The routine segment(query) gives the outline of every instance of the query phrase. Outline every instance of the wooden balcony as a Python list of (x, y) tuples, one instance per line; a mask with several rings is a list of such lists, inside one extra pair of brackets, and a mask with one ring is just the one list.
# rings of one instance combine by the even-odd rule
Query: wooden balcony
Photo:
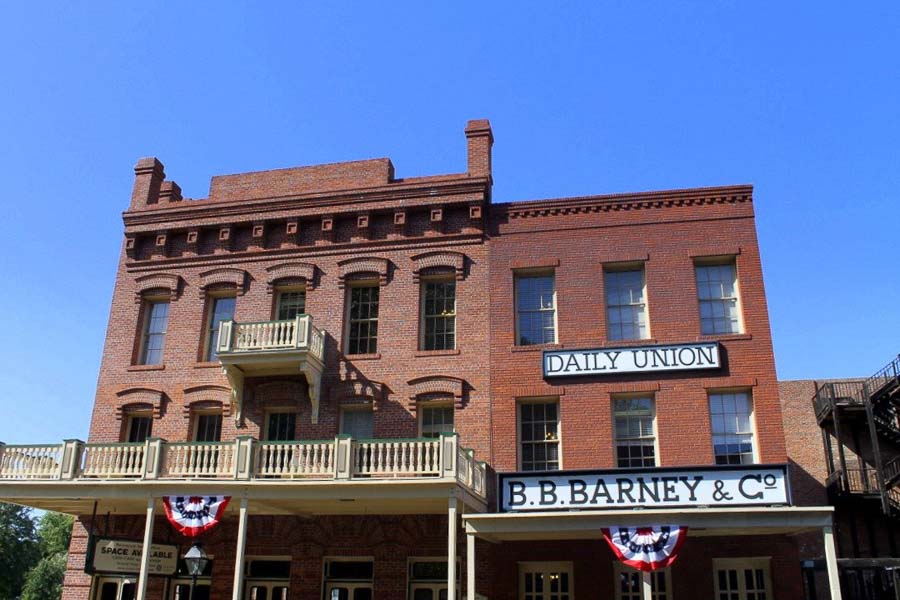
[(229, 442), (169, 442), (155, 437), (141, 443), (87, 444), (77, 440), (69, 440), (57, 445), (0, 445), (0, 497), (4, 483), (23, 481), (135, 482), (142, 481), (264, 481), (268, 483), (291, 480), (301, 485), (304, 480), (344, 481), (405, 480), (434, 480), (456, 482), (483, 502), (487, 498), (485, 462), (475, 460), (473, 451), (459, 446), (457, 434), (446, 434), (438, 438), (356, 440), (345, 436), (315, 441), (261, 442), (245, 435)]
[(309, 315), (298, 315), (295, 319), (282, 321), (244, 322), (226, 321), (221, 323), (216, 349), (218, 359), (222, 365), (231, 386), (235, 410), (235, 417), (239, 422), (242, 418), (244, 379), (248, 376), (288, 375), (302, 373), (309, 384), (309, 397), (312, 407), (312, 422), (317, 424), (322, 372), (324, 367), (324, 332), (315, 327)]

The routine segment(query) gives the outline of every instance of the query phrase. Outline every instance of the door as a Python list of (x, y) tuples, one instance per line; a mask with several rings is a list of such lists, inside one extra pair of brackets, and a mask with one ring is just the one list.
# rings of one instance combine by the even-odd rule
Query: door
[(715, 600), (772, 600), (771, 587), (768, 558), (747, 558), (743, 559), (713, 559), (714, 568)]
[(573, 575), (572, 562), (524, 562), (519, 564), (519, 600), (571, 600), (573, 596)]
[(447, 600), (448, 596), (447, 583), (413, 583), (410, 587), (411, 591), (410, 600)]
[(172, 579), (170, 598), (172, 600), (210, 600), (210, 582), (208, 579), (204, 580), (198, 580), (193, 590), (193, 594), (191, 596), (191, 583), (189, 579)]
[(334, 582), (327, 584), (325, 600), (372, 600), (372, 583), (364, 583)]
[(136, 593), (136, 578), (114, 577), (100, 577), (98, 579), (95, 597), (96, 600), (134, 600)]
[(283, 581), (259, 581), (247, 580), (245, 587), (244, 600), (289, 600), (289, 586), (287, 582)]

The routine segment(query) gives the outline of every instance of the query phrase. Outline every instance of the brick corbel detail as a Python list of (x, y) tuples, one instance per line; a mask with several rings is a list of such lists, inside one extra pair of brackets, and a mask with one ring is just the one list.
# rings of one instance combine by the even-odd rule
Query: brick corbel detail
[(330, 391), (330, 396), (333, 403), (338, 404), (346, 404), (365, 399), (372, 403), (373, 410), (377, 410), (379, 405), (383, 399), (384, 393), (384, 385), (379, 382), (367, 380), (344, 380), (332, 384)]
[(184, 402), (183, 407), (183, 413), (185, 417), (189, 417), (193, 411), (206, 408), (221, 408), (223, 417), (227, 417), (231, 415), (232, 393), (230, 388), (224, 386), (212, 385), (201, 385), (183, 389)]
[(424, 396), (435, 394), (444, 394), (453, 397), (455, 408), (462, 408), (465, 385), (465, 380), (456, 377), (446, 376), (427, 376), (410, 380), (407, 382), (411, 389), (409, 400), (409, 405), (411, 409), (415, 410), (419, 399)]
[(464, 254), (458, 252), (446, 251), (436, 251), (419, 254), (410, 258), (414, 261), (413, 276), (413, 281), (418, 284), (423, 271), (430, 268), (444, 268), (453, 270), (456, 280), (460, 281), (464, 279), (465, 275), (465, 266), (466, 258)]
[(272, 295), (276, 285), (279, 280), (291, 278), (296, 279), (304, 279), (307, 290), (315, 289), (315, 279), (316, 267), (314, 264), (302, 262), (287, 262), (274, 265), (266, 268), (268, 274), (267, 283), (267, 292)]
[(340, 270), (339, 277), (339, 287), (343, 289), (346, 286), (347, 278), (352, 275), (363, 273), (374, 273), (378, 275), (379, 285), (384, 287), (387, 283), (389, 268), (389, 263), (387, 259), (376, 257), (358, 257), (337, 262)]
[(166, 273), (155, 273), (142, 276), (135, 279), (135, 302), (140, 303), (147, 292), (151, 290), (160, 289), (168, 291), (169, 299), (173, 301), (177, 300), (180, 295), (181, 279), (178, 275)]
[(208, 287), (218, 284), (229, 284), (234, 285), (238, 296), (244, 295), (247, 278), (247, 272), (240, 269), (223, 267), (200, 273), (200, 296), (205, 299)]
[(126, 411), (126, 407), (136, 407), (136, 405), (149, 406), (152, 408), (152, 413), (154, 418), (159, 418), (161, 415), (162, 404), (165, 393), (161, 390), (141, 387), (142, 388), (127, 388), (116, 393), (117, 399), (115, 413), (117, 419), (122, 420)]

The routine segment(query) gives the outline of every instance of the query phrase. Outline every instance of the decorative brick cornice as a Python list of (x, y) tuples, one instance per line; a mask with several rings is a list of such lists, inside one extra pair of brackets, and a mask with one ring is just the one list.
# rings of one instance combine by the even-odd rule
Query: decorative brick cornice
[(631, 194), (624, 194), (516, 202), (494, 205), (491, 209), (506, 214), (511, 218), (523, 218), (647, 209), (722, 204), (732, 204), (752, 202), (752, 186), (731, 186), (716, 188), (703, 188)]
[(124, 389), (116, 393), (117, 398), (115, 410), (116, 419), (122, 420), (126, 411), (127, 407), (137, 407), (138, 405), (151, 407), (154, 419), (161, 416), (162, 405), (165, 395), (163, 391), (158, 389), (143, 387), (136, 387)]
[(236, 268), (222, 267), (200, 273), (200, 293), (201, 297), (205, 297), (209, 286), (220, 284), (230, 284), (235, 286), (237, 295), (244, 295), (248, 272)]
[(466, 383), (464, 379), (450, 376), (438, 375), (433, 375), (412, 379), (407, 382), (410, 387), (410, 407), (414, 409), (418, 401), (425, 397), (436, 394), (441, 394), (453, 397), (454, 405), (458, 408), (462, 408), (463, 398), (466, 387)]
[(152, 273), (135, 278), (135, 301), (140, 302), (146, 293), (152, 290), (165, 290), (168, 294), (170, 300), (177, 300), (180, 295), (181, 283), (181, 277), (177, 275), (168, 273)]
[(190, 416), (191, 412), (199, 409), (210, 408), (221, 408), (223, 416), (231, 416), (232, 392), (229, 387), (214, 385), (202, 385), (184, 388), (183, 393), (184, 400), (183, 407), (183, 412), (185, 416)]
[(352, 275), (367, 273), (373, 273), (378, 275), (379, 285), (383, 286), (387, 284), (389, 269), (389, 260), (379, 257), (368, 257), (362, 256), (348, 259), (338, 262), (339, 270), (339, 287), (344, 289), (348, 277)]
[(419, 283), (423, 271), (430, 268), (444, 268), (453, 270), (456, 280), (464, 280), (466, 256), (460, 252), (448, 251), (434, 251), (420, 254), (410, 257), (414, 263), (413, 272), (413, 281)]
[(273, 293), (276, 285), (279, 280), (286, 279), (303, 279), (307, 290), (315, 289), (315, 281), (316, 267), (314, 264), (302, 262), (284, 262), (265, 268), (268, 274), (267, 283), (267, 290), (269, 294)]

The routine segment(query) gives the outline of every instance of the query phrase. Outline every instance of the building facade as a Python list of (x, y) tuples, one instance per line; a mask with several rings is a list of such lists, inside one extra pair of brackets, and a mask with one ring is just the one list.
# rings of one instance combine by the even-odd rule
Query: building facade
[[(180, 557), (190, 544), (163, 515), (164, 498), (230, 497), (221, 522), (200, 536), (211, 563), (194, 585), (194, 598), (367, 600), (372, 597), (423, 600), (461, 596), (524, 600), (722, 598), (800, 598), (803, 589), (797, 535), (807, 533), (821, 538), (830, 574), (835, 575), (830, 508), (794, 506), (788, 484), (785, 439), (749, 185), (507, 203), (491, 201), (493, 134), (487, 120), (467, 124), (467, 170), (451, 175), (398, 178), (388, 158), (213, 177), (208, 199), (186, 200), (155, 158), (137, 164), (88, 441), (1, 448), (0, 499), (78, 515), (63, 595), (70, 600), (186, 599), (191, 586)], [(608, 528), (669, 532), (671, 526), (688, 529), (678, 560), (667, 569), (644, 575), (620, 562), (602, 537)]]

